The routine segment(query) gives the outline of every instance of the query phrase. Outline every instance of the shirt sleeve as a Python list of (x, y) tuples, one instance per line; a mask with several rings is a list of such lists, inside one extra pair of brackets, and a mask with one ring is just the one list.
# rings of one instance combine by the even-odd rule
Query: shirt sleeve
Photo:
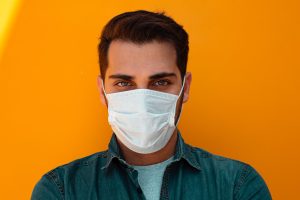
[(237, 176), (237, 177), (236, 181), (234, 185), (234, 200), (272, 200), (272, 198), (269, 190), (265, 182), (259, 173), (251, 166), (249, 164), (243, 163), (242, 167)]
[(59, 180), (57, 175), (52, 171), (42, 176), (40, 180), (35, 185), (31, 195), (31, 200), (60, 200), (64, 199), (63, 194), (64, 196), (64, 193), (62, 185)]

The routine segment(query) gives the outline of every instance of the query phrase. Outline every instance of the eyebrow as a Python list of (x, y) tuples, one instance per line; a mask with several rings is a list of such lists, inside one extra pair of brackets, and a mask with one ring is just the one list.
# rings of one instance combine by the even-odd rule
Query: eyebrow
[(153, 80), (167, 77), (173, 77), (171, 76), (176, 77), (177, 77), (175, 73), (174, 73), (160, 72), (162, 73), (158, 73), (150, 76), (149, 79)]
[(109, 78), (116, 79), (130, 80), (134, 79), (134, 77), (129, 75), (123, 74), (113, 74), (115, 75), (110, 75)]
[[(159, 73), (158, 73), (150, 76), (149, 78), (150, 80), (154, 80), (167, 77), (176, 77), (178, 76), (174, 73), (163, 72)], [(110, 75), (109, 78), (116, 79), (130, 80), (134, 79), (134, 77), (129, 75), (123, 74), (113, 74), (115, 75)]]

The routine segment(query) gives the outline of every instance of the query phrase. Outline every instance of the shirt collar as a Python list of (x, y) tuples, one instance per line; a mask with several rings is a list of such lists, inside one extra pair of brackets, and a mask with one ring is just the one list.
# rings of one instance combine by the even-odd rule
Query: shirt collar
[[(176, 148), (173, 162), (182, 160), (182, 159), (186, 160), (189, 165), (194, 168), (198, 170), (201, 170), (200, 164), (197, 158), (196, 159), (196, 154), (194, 151), (193, 147), (185, 143), (184, 140), (181, 135), (180, 131), (177, 128), (177, 133), (178, 135), (176, 144)], [(116, 137), (115, 133), (113, 133), (110, 140), (108, 147), (107, 154), (107, 160), (105, 164), (101, 169), (103, 169), (108, 168), (111, 164), (113, 159), (117, 159), (122, 164), (128, 165), (124, 159), (119, 148)]]

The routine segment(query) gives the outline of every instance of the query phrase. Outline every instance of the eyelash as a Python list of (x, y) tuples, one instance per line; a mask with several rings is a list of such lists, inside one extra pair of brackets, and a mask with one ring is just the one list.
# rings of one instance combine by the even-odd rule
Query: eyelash
[[(159, 80), (151, 84), (154, 86), (166, 86), (171, 84), (172, 83), (168, 80), (167, 80), (161, 79), (163, 80)], [(120, 81), (114, 84), (115, 85), (121, 87), (125, 87), (130, 86), (132, 85), (128, 85), (129, 84), (131, 83), (127, 81)], [(163, 85), (154, 85), (154, 84), (159, 82), (163, 82), (167, 84), (165, 85), (161, 84)], [(127, 84), (126, 86), (121, 86), (118, 84), (122, 83), (120, 84), (125, 83)]]

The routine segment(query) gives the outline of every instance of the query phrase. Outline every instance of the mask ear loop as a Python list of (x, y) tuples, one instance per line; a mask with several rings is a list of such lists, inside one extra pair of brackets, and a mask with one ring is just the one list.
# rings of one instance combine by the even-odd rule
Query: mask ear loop
[(111, 116), (110, 108), (107, 98), (107, 93), (105, 92), (103, 79), (101, 79), (102, 89), (106, 98), (106, 101), (108, 105), (108, 110), (109, 116), (108, 114), (109, 120), (114, 120)]
[(173, 127), (174, 124), (175, 126), (176, 127), (178, 123), (182, 112), (183, 106), (181, 106), (181, 110), (179, 114), (179, 116), (175, 124), (176, 111), (176, 107), (178, 100), (180, 97), (184, 89), (185, 83), (185, 77), (184, 75), (183, 83), (180, 91), (177, 98), (176, 102), (174, 106), (173, 112), (173, 116), (172, 114), (170, 121), (171, 119), (170, 123)]
[(107, 98), (107, 95), (104, 88), (104, 83), (102, 77), (101, 79), (102, 89), (104, 93), (106, 98)]
[[(180, 97), (182, 92), (183, 92), (185, 84), (185, 79), (186, 81), (185, 77), (184, 75), (184, 77), (183, 84), (178, 98), (176, 102), (176, 105), (179, 98)], [(177, 125), (181, 116), (183, 108), (183, 105), (181, 105), (181, 107), (179, 115), (175, 125), (176, 128), (177, 126)]]
[[(102, 90), (104, 93), (104, 97), (105, 95), (106, 100), (105, 100), (108, 105), (107, 94), (106, 92), (105, 92), (103, 79), (101, 77)], [(109, 110), (109, 105), (108, 108)]]
[(183, 81), (183, 82), (180, 92), (178, 96), (180, 97), (183, 90), (184, 90), (185, 82), (185, 75)]

